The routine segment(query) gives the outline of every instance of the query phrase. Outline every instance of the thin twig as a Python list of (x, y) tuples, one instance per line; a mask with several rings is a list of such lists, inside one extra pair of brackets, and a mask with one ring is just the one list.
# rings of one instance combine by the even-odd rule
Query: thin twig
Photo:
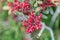
[(54, 35), (52, 29), (49, 27), (45, 26), (45, 28), (49, 31), (50, 31), (51, 36), (51, 40), (54, 40)]
[(41, 36), (44, 30), (45, 29), (44, 24), (43, 24), (41, 29), (37, 37), (38, 38)]
[(55, 21), (60, 12), (60, 6), (58, 6), (55, 13), (53, 15), (50, 23), (50, 27), (53, 27)]
[(42, 25), (43, 25), (41, 30), (38, 35), (39, 38), (44, 30), (45, 29), (46, 29), (50, 32), (51, 36), (51, 40), (54, 40), (54, 36), (53, 31), (50, 27), (46, 26), (43, 22)]

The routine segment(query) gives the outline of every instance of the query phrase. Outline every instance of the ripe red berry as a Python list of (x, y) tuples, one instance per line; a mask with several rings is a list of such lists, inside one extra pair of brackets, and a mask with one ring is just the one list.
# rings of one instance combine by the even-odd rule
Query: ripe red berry
[(13, 3), (11, 2), (7, 2), (7, 5), (10, 7), (14, 6), (13, 5)]
[(14, 2), (18, 2), (18, 0), (14, 0)]
[(14, 0), (14, 3), (8, 2), (8, 6), (14, 7), (11, 9), (15, 11), (20, 11), (27, 15), (31, 12), (29, 12), (30, 10), (30, 4), (26, 2), (19, 2), (18, 0)]
[[(27, 20), (26, 20), (26, 22), (23, 21), (23, 24), (21, 25), (26, 26), (26, 24), (29, 25), (26, 27), (26, 31), (28, 33), (34, 32), (35, 30), (40, 30), (41, 27), (40, 20), (42, 16), (42, 14), (39, 15), (37, 16), (34, 15), (34, 14), (30, 14)], [(25, 24), (25, 23), (27, 23)], [(39, 18), (39, 19), (38, 18)], [(25, 24), (25, 25), (24, 25)]]
[(52, 0), (42, 0), (42, 3), (38, 5), (42, 7), (42, 10), (44, 10), (48, 7), (56, 6), (55, 5), (53, 2), (52, 4)]

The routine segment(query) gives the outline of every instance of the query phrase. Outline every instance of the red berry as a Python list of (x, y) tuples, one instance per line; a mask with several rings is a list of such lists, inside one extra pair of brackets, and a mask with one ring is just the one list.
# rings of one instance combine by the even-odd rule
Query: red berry
[(42, 3), (38, 5), (42, 7), (42, 10), (44, 10), (48, 7), (51, 6), (49, 7), (54, 6), (56, 5), (52, 3), (52, 0), (45, 0), (47, 1), (43, 0), (42, 1)]
[(14, 0), (14, 2), (18, 2), (18, 0)]
[(39, 15), (41, 20), (42, 17), (42, 13)]
[[(26, 31), (27, 33), (31, 33), (35, 31), (36, 30), (40, 30), (41, 26), (40, 22), (41, 16), (42, 18), (42, 14), (41, 14), (37, 16), (33, 15), (35, 14), (30, 14), (32, 15), (29, 15), (29, 17), (26, 21), (25, 24), (26, 22), (28, 26), (27, 27)], [(39, 20), (37, 17), (40, 16), (39, 18), (40, 18)], [(23, 20), (23, 22), (24, 22), (24, 21)], [(22, 25), (23, 25), (23, 24), (22, 23)]]
[(13, 3), (11, 2), (7, 2), (7, 5), (11, 7), (13, 6)]

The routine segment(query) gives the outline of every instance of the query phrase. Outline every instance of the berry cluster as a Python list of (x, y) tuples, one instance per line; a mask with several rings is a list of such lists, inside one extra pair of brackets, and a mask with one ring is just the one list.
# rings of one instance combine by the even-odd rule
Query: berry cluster
[(26, 32), (29, 33), (34, 32), (36, 30), (40, 30), (40, 29), (42, 25), (40, 21), (42, 17), (42, 14), (41, 14), (37, 16), (36, 17), (33, 13), (29, 15), (28, 19), (23, 21), (22, 24), (22, 25), (26, 27)]
[[(40, 21), (42, 17), (42, 16), (41, 12), (40, 15), (36, 15), (38, 16), (34, 15), (34, 9), (33, 11), (30, 7), (30, 5), (28, 1), (30, 0), (24, 0), (24, 2), (19, 2), (18, 0), (14, 0), (14, 3), (8, 2), (8, 6), (10, 6), (11, 7), (13, 11), (20, 11), (27, 15), (28, 15), (28, 19), (23, 21), (22, 24), (22, 25), (26, 27), (26, 32), (29, 33), (34, 32), (36, 30), (41, 30), (39, 29), (43, 26), (42, 25)], [(42, 10), (44, 10), (48, 7), (51, 7), (56, 5), (54, 4), (53, 4), (51, 0), (42, 0), (42, 3), (38, 5), (42, 7)]]
[(52, 0), (42, 0), (42, 3), (38, 5), (42, 7), (42, 10), (44, 10), (48, 7), (51, 7), (56, 5), (52, 3)]
[(15, 11), (15, 10), (23, 12), (24, 14), (28, 14), (30, 9), (30, 4), (25, 1), (23, 2), (19, 2), (18, 0), (14, 0), (14, 3), (8, 2), (8, 6), (12, 7), (12, 10)]

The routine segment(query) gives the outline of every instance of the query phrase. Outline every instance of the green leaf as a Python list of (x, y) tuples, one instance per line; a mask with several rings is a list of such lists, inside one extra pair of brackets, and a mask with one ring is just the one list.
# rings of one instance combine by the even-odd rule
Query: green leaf
[(38, 4), (41, 4), (43, 2), (41, 1), (37, 1)]
[(34, 7), (37, 7), (38, 6), (37, 1), (34, 5)]
[(21, 12), (15, 12), (16, 15), (22, 16), (25, 15)]
[(30, 0), (30, 5), (32, 9), (34, 6), (34, 4), (36, 0)]
[(9, 2), (14, 2), (14, 0), (6, 0)]
[(49, 18), (45, 15), (41, 16), (44, 18), (42, 19), (46, 19)]
[(50, 14), (53, 15), (54, 13), (53, 9), (50, 7), (49, 10)]
[(49, 8), (48, 8), (42, 12), (45, 14), (49, 14)]
[(23, 2), (25, 0), (20, 0), (18, 1)]

